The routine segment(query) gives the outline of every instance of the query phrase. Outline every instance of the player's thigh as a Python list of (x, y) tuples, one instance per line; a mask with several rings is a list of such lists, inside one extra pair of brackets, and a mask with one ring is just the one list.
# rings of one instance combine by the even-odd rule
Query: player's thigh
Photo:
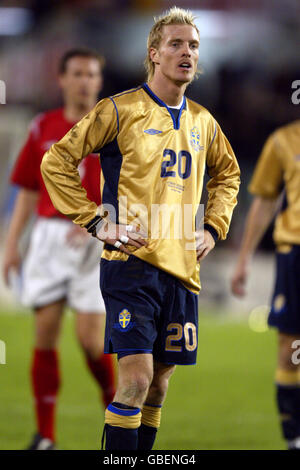
[(153, 383), (164, 382), (169, 380), (172, 375), (175, 371), (176, 367), (176, 365), (171, 364), (167, 364), (156, 361), (154, 361)]
[(76, 330), (78, 336), (89, 336), (94, 334), (98, 336), (98, 334), (103, 332), (105, 325), (105, 314), (101, 314), (90, 312), (75, 312), (76, 316), (75, 320)]
[(157, 331), (156, 318), (158, 314), (159, 308), (156, 298), (156, 290), (158, 270), (134, 256), (130, 256), (127, 261), (120, 260), (109, 261), (102, 258), (101, 265), (101, 288), (105, 302), (107, 312), (105, 338), (105, 352), (110, 353), (117, 353), (119, 359), (127, 355), (152, 354), (153, 349), (153, 345), (157, 336)]
[(65, 302), (62, 298), (62, 300), (35, 309), (35, 346), (39, 349), (52, 349), (56, 347), (58, 342), (61, 328), (63, 312)]
[(76, 312), (75, 321), (75, 328), (77, 337), (79, 342), (84, 349), (88, 351), (92, 350), (99, 353), (99, 347), (103, 351), (104, 340), (105, 318), (105, 314)]
[(71, 308), (78, 312), (87, 313), (92, 313), (101, 314), (105, 313), (105, 307), (103, 298), (100, 289), (99, 281), (100, 275), (100, 259), (102, 248), (101, 243), (92, 237), (82, 249), (80, 262), (76, 264), (69, 282), (68, 293), (68, 303)]

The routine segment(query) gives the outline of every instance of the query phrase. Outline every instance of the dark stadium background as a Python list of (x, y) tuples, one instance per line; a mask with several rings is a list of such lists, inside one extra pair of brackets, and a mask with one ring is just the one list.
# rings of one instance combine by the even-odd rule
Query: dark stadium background
[[(87, 46), (102, 52), (106, 59), (103, 97), (135, 86), (144, 81), (143, 62), (146, 50), (146, 39), (154, 17), (172, 5), (192, 9), (196, 15), (201, 37), (200, 48), (200, 64), (204, 72), (188, 89), (187, 96), (207, 107), (220, 123), (235, 151), (242, 170), (242, 182), (239, 199), (228, 240), (220, 244), (202, 267), (203, 299), (202, 310), (212, 316), (238, 320), (236, 328), (248, 328), (246, 321), (253, 309), (264, 310), (272, 284), (272, 238), (270, 229), (264, 238), (251, 281), (249, 298), (241, 303), (231, 298), (228, 286), (235, 253), (240, 240), (246, 211), (251, 199), (247, 192), (247, 184), (264, 141), (275, 128), (300, 117), (300, 106), (292, 103), (292, 82), (300, 79), (300, 0), (253, 0), (248, 2), (236, 0), (71, 0), (0, 1), (0, 79), (6, 83), (6, 104), (0, 104), (0, 216), (1, 220), (0, 239), (2, 247), (13, 199), (13, 192), (8, 186), (8, 174), (26, 133), (30, 120), (36, 113), (60, 106), (61, 100), (56, 81), (58, 58), (70, 47)], [(15, 312), (24, 312), (0, 281), (0, 339), (11, 334), (11, 325), (24, 325), (30, 345), (30, 328), (22, 315), (11, 323)], [(4, 368), (9, 366), (0, 365), (0, 411), (6, 399)], [(10, 403), (12, 414), (7, 411), (3, 423), (10, 421), (11, 415), (18, 421), (17, 405)], [(27, 440), (20, 429), (15, 444), (9, 439), (9, 449)], [(268, 337), (264, 343), (274, 349), (273, 336)], [(14, 369), (8, 372), (12, 384), (14, 379)], [(273, 360), (271, 351), (267, 348), (264, 354), (270, 354), (270, 364)], [(271, 427), (276, 425), (275, 409), (270, 409), (275, 421)], [(5, 448), (1, 442), (5, 425), (0, 434), (0, 448)], [(213, 320), (206, 320), (213, 331)], [(273, 370), (267, 369), (271, 378)], [(268, 403), (267, 395), (262, 399)], [(279, 443), (279, 430), (276, 438)]]

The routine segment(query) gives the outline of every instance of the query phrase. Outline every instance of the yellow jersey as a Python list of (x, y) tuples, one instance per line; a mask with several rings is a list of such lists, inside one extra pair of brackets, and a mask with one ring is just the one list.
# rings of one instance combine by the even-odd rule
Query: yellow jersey
[(249, 185), (249, 190), (252, 194), (266, 198), (277, 198), (284, 189), (284, 197), (281, 210), (276, 217), (274, 231), (273, 235), (276, 245), (283, 245), (300, 244), (300, 119), (276, 130), (267, 140), (264, 146), (255, 169), (252, 179)]
[[(210, 225), (222, 240), (226, 238), (237, 196), (240, 180), (239, 167), (232, 149), (217, 122), (205, 108), (184, 97), (181, 107), (176, 114), (152, 92), (148, 84), (136, 88), (101, 100), (94, 109), (70, 130), (61, 141), (53, 145), (43, 158), (41, 170), (47, 189), (55, 207), (84, 228), (98, 213), (96, 204), (87, 199), (86, 193), (82, 186), (77, 168), (81, 160), (89, 153), (99, 152), (102, 170), (101, 181), (102, 204), (114, 209), (117, 223), (134, 224), (138, 221), (148, 234), (148, 246), (137, 249), (129, 247), (135, 256), (175, 276), (192, 292), (198, 293), (200, 289), (199, 270), (195, 248), (195, 219), (202, 192), (204, 172), (207, 167), (210, 178), (207, 187), (209, 195), (203, 223)], [(102, 256), (109, 260), (127, 260), (127, 255), (106, 245)], [(194, 233), (182, 229), (179, 236), (173, 232), (178, 225), (183, 226), (182, 213), (186, 210)], [(176, 213), (178, 207), (182, 210), (180, 214)]]

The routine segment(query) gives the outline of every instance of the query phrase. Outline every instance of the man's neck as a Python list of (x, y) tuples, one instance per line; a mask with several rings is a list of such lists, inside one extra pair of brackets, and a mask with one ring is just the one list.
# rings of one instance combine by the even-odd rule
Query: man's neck
[(153, 92), (156, 95), (165, 103), (170, 107), (174, 106), (178, 106), (181, 102), (187, 86), (187, 84), (177, 84), (172, 82), (168, 79), (164, 79), (163, 77), (154, 77), (148, 84), (149, 87)]
[(67, 121), (71, 122), (71, 123), (80, 121), (94, 106), (96, 103), (91, 106), (78, 106), (71, 104), (65, 104), (64, 109), (64, 116)]

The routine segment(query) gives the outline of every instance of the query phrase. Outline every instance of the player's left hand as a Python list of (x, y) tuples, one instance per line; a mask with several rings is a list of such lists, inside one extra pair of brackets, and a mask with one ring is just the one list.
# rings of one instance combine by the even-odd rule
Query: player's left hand
[(80, 225), (73, 224), (72, 225), (66, 235), (66, 243), (71, 247), (75, 249), (78, 249), (87, 243), (87, 242), (90, 238), (90, 236), (86, 229), (79, 226)]
[(147, 235), (143, 232), (139, 226), (128, 225), (120, 224), (116, 224), (112, 222), (109, 218), (103, 218), (101, 222), (98, 224), (96, 237), (100, 240), (115, 247), (126, 254), (131, 255), (131, 250), (130, 252), (126, 246), (127, 244), (136, 248), (140, 248), (147, 245), (147, 240), (146, 242)]
[(199, 230), (197, 231), (196, 232), (196, 245), (197, 261), (199, 262), (205, 258), (210, 251), (214, 248), (215, 244), (214, 238), (213, 237), (208, 230)]

